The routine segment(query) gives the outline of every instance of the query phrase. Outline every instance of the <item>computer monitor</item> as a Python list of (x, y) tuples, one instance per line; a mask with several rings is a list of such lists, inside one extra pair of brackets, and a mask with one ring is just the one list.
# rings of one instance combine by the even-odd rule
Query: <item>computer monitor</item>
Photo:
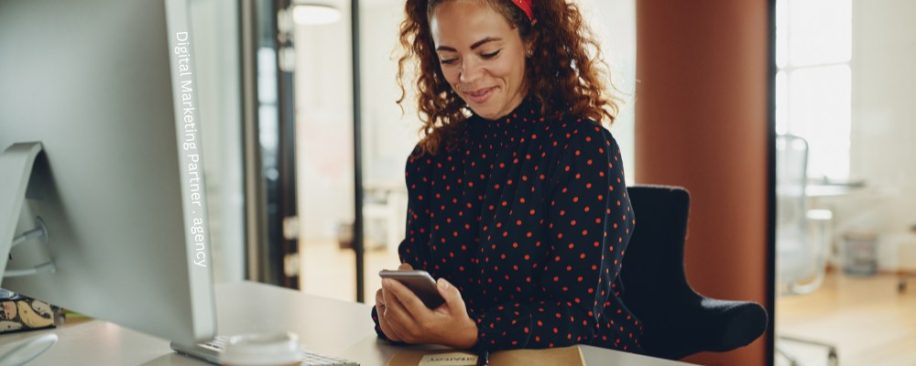
[[(10, 263), (5, 263), (6, 253), (0, 253), (0, 272), (5, 274), (0, 286), (41, 300), (161, 338), (187, 344), (214, 337), (216, 321), (209, 242), (195, 82), (187, 0), (0, 0), (0, 251), (6, 251), (17, 236), (22, 244), (12, 247)], [(46, 235), (25, 235), (35, 228), (46, 229)], [(15, 271), (34, 274), (11, 278)], [(42, 264), (46, 259), (52, 261), (54, 270)]]

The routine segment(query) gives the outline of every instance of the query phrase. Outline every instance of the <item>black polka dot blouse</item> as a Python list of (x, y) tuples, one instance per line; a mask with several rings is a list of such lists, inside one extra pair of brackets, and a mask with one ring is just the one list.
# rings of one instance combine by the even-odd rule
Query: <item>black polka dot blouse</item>
[[(642, 325), (621, 301), (622, 286), (619, 279), (622, 259), (636, 221), (628, 199), (618, 145), (608, 130), (593, 121), (571, 118), (545, 118), (533, 98), (528, 98), (506, 117), (493, 121), (474, 116), (467, 119), (460, 135), (462, 143), (452, 149), (441, 148), (435, 156), (421, 152), (418, 147), (407, 161), (406, 174), (409, 196), (406, 239), (399, 245), (400, 260), (427, 271), (435, 278), (444, 277), (459, 289), (478, 328), (478, 349), (548, 348), (582, 344), (638, 352)], [(379, 336), (383, 338), (374, 307), (372, 315)]]

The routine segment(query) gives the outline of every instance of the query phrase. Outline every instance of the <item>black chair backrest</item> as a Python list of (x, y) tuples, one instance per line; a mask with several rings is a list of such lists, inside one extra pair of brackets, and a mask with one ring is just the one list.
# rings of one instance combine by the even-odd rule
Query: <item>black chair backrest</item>
[(634, 186), (628, 188), (628, 193), (636, 218), (636, 226), (626, 251), (620, 276), (624, 287), (623, 301), (644, 325), (645, 333), (641, 342), (646, 352), (653, 352), (659, 343), (664, 344), (664, 335), (670, 333), (667, 329), (674, 324), (672, 317), (678, 313), (671, 308), (690, 301), (695, 301), (699, 296), (690, 289), (684, 274), (684, 242), (686, 237), (690, 199), (687, 191), (677, 187), (653, 186)]
[(708, 298), (696, 293), (689, 285), (684, 270), (684, 246), (687, 232), (690, 197), (685, 189), (677, 187), (655, 186), (636, 186), (627, 188), (636, 218), (636, 227), (625, 254), (620, 277), (623, 287), (622, 300), (642, 323), (644, 332), (640, 342), (647, 355), (672, 359), (676, 359), (701, 351), (726, 351), (746, 345), (764, 333), (767, 322), (766, 310), (756, 303), (741, 301), (731, 301)]

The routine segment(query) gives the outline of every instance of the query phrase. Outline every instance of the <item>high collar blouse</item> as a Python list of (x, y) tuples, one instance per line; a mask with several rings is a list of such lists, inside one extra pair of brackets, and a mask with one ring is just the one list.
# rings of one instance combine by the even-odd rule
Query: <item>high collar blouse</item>
[(406, 236), (398, 248), (401, 261), (428, 272), (435, 278), (443, 277), (460, 289), (470, 316), (478, 325), (478, 349), (542, 348), (584, 344), (638, 352), (642, 325), (622, 302), (619, 275), (623, 257), (636, 221), (627, 194), (619, 148), (609, 131), (598, 123), (582, 118), (544, 116), (533, 98), (526, 98), (515, 110), (499, 120), (487, 120), (475, 115), (465, 120), (453, 149), (441, 148), (435, 155), (422, 152), (418, 145), (406, 163), (406, 179), (409, 195)]

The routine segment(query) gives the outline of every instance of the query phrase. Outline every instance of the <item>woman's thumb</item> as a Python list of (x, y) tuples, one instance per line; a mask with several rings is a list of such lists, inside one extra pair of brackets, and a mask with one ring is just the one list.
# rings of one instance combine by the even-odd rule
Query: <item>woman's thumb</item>
[(460, 295), (457, 290), (453, 285), (443, 278), (439, 278), (437, 281), (437, 287), (440, 294), (447, 303), (452, 304), (456, 299), (460, 299)]

